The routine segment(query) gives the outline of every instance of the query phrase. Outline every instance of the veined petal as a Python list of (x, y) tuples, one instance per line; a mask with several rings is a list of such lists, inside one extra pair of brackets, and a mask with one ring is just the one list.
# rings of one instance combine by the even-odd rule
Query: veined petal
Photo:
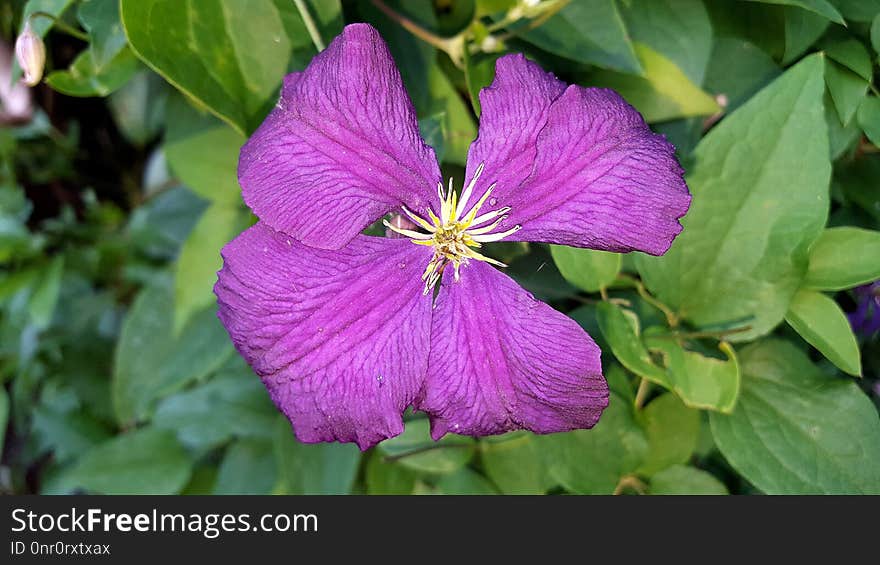
[(376, 30), (367, 24), (354, 24), (346, 27), (327, 49), (314, 58), (306, 70), (286, 77), (279, 103), (242, 149), (238, 169), (244, 200), (261, 220), (276, 230), (282, 231), (311, 246), (329, 249), (341, 248), (369, 224), (393, 208), (405, 204), (416, 213), (423, 213), (434, 200), (432, 192), (441, 176), (433, 149), (425, 145), (420, 135), (415, 112), (387, 47)]
[(432, 252), (403, 240), (358, 236), (342, 249), (333, 251), (310, 248), (260, 222), (246, 231), (223, 249), (224, 264), (215, 287), (221, 319), (239, 352), (261, 377), (277, 407), (290, 419), (298, 439), (307, 443), (325, 441), (356, 442), (363, 450), (403, 431), (402, 412), (411, 404), (422, 385), (427, 365), (431, 312), (431, 297), (423, 295), (422, 271)]
[(436, 440), (448, 432), (477, 436), (495, 434), (517, 429), (527, 429), (539, 434), (593, 427), (608, 402), (608, 387), (602, 375), (599, 348), (577, 323), (536, 299), (506, 275), (483, 263), (474, 261), (462, 269), (457, 283), (448, 271), (435, 304), (427, 378), (416, 407), (431, 415), (432, 435)]
[(678, 220), (687, 212), (690, 196), (672, 146), (663, 136), (653, 133), (637, 111), (612, 90), (571, 86), (551, 106), (546, 124), (537, 140), (537, 152), (532, 174), (519, 188), (500, 200), (501, 204), (511, 206), (508, 224), (521, 224), (523, 229), (506, 239), (545, 242), (618, 252), (637, 250), (656, 255), (664, 254), (682, 228)]
[(536, 141), (547, 120), (550, 104), (565, 91), (565, 84), (520, 54), (510, 54), (497, 59), (494, 82), (479, 93), (481, 109), (478, 137), (470, 146), (468, 154), (466, 180), (472, 180), (481, 163), (485, 167), (473, 191), (476, 196), (483, 195), (490, 185), (496, 182), (493, 197), (501, 202), (530, 175), (537, 151)]

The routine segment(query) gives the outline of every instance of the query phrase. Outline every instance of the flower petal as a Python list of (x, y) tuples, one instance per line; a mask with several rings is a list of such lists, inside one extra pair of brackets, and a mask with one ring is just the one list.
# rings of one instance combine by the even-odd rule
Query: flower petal
[(678, 221), (689, 208), (690, 196), (672, 146), (663, 136), (653, 133), (637, 111), (612, 90), (571, 86), (551, 105), (546, 125), (538, 137), (536, 158), (532, 174), (519, 188), (500, 200), (499, 205), (511, 206), (508, 224), (520, 224), (522, 229), (507, 239), (512, 240), (546, 242), (618, 252), (637, 250), (656, 255), (664, 254), (682, 228)]
[(457, 283), (448, 271), (435, 304), (427, 378), (416, 407), (432, 416), (432, 437), (438, 439), (448, 432), (477, 436), (500, 433), (516, 429), (545, 433), (593, 427), (608, 402), (608, 387), (602, 375), (599, 348), (577, 323), (536, 299), (506, 275), (483, 263), (472, 261), (462, 269)]
[(370, 223), (401, 203), (418, 212), (426, 211), (440, 179), (440, 172), (433, 149), (425, 145), (420, 135), (415, 112), (387, 47), (375, 29), (366, 24), (354, 24), (346, 27), (324, 52), (316, 56), (305, 71), (287, 77), (277, 106), (241, 150), (238, 172), (244, 200), (263, 222), (311, 246), (329, 249), (341, 248)]
[(260, 222), (227, 245), (223, 251), (224, 264), (215, 287), (221, 319), (239, 352), (261, 377), (275, 403), (292, 422), (298, 440), (308, 443), (324, 441), (356, 442), (363, 450), (403, 431), (402, 412), (411, 403), (422, 385), (427, 364), (431, 313), (431, 296), (424, 296), (420, 276), (432, 252), (407, 241), (359, 236), (341, 250), (332, 251), (310, 248)]
[(479, 198), (491, 184), (496, 183), (493, 193), (496, 199), (515, 190), (531, 174), (537, 149), (537, 138), (547, 121), (548, 111), (552, 102), (563, 93), (566, 85), (535, 63), (528, 60), (521, 54), (510, 54), (497, 59), (494, 80), (490, 86), (481, 90), (479, 95), (481, 110), (478, 138), (471, 144), (468, 154), (466, 179), (470, 180), (480, 164), (484, 164), (484, 172), (475, 186), (474, 194)]

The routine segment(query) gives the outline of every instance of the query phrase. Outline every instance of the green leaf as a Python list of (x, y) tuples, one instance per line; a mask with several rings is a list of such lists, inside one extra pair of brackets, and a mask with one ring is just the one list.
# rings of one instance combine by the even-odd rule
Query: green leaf
[(165, 112), (168, 89), (167, 84), (163, 79), (151, 71), (144, 69), (133, 77), (123, 86), (109, 96), (108, 102), (116, 125), (124, 137), (135, 146), (142, 147), (152, 140), (160, 133), (165, 121)]
[(177, 96), (171, 100), (168, 110), (168, 130), (164, 150), (170, 168), (190, 189), (201, 197), (214, 202), (221, 202), (231, 205), (240, 203), (241, 199), (237, 175), (237, 169), (240, 147), (247, 141), (245, 137), (208, 115), (197, 111), (184, 101), (182, 97)]
[(233, 437), (252, 437), (270, 439), (274, 428), (277, 412), (259, 378), (247, 369), (242, 371), (223, 371), (211, 380), (192, 389), (163, 399), (157, 408), (152, 421), (156, 427), (175, 431), (180, 441), (189, 448), (207, 449), (227, 441)]
[(868, 90), (868, 81), (847, 69), (830, 60), (826, 60), (825, 78), (828, 89), (841, 122), (844, 126), (848, 125), (858, 109)]
[(116, 349), (113, 380), (113, 398), (118, 421), (124, 425), (148, 417), (158, 400), (213, 372), (234, 352), (227, 333), (217, 318), (213, 308), (204, 310), (192, 318), (177, 336), (173, 331), (173, 295), (169, 284), (157, 284), (142, 291), (135, 301), (123, 325)]
[(637, 256), (637, 265), (647, 286), (659, 299), (699, 326), (719, 324), (752, 317), (750, 331), (734, 334), (730, 339), (749, 340), (769, 332), (783, 319), (791, 298), (800, 286), (807, 268), (809, 247), (822, 231), (828, 211), (828, 186), (831, 170), (823, 104), (823, 58), (816, 54), (797, 64), (709, 132), (695, 151), (696, 164), (687, 180), (693, 197), (689, 212), (682, 221), (684, 228), (668, 253), (661, 257)]
[(476, 115), (480, 117), (481, 111), (481, 106), (479, 98), (479, 92), (484, 88), (489, 86), (494, 79), (496, 62), (500, 55), (496, 54), (483, 54), (471, 55), (466, 53), (465, 58), (465, 78), (469, 96)]
[(654, 364), (649, 353), (640, 340), (637, 319), (633, 313), (624, 310), (612, 303), (603, 301), (597, 305), (597, 320), (603, 335), (607, 341), (616, 357), (624, 367), (642, 377), (667, 388), (671, 388), (671, 384), (664, 369)]
[(384, 461), (384, 456), (375, 450), (367, 462), (365, 474), (365, 480), (368, 494), (389, 495), (401, 495), (412, 494), (415, 486), (417, 474), (413, 471), (398, 463), (389, 463)]
[(812, 12), (795, 8), (784, 9), (785, 43), (784, 53), (781, 63), (787, 65), (795, 61), (820, 38), (829, 26), (829, 20)]
[(848, 38), (831, 42), (823, 46), (826, 56), (847, 68), (867, 81), (872, 80), (873, 76), (872, 62), (869, 53), (865, 47), (859, 40)]
[(86, 452), (71, 469), (65, 473), (59, 483), (61, 489), (67, 491), (79, 489), (105, 494), (176, 494), (186, 485), (191, 473), (192, 463), (172, 432), (150, 428), (145, 428), (120, 435)]
[(869, 230), (848, 226), (827, 228), (811, 248), (809, 267), (803, 286), (814, 289), (834, 291), (848, 289), (880, 279), (880, 261), (874, 260), (880, 256), (880, 231)]
[(675, 391), (686, 405), (693, 408), (713, 410), (728, 413), (734, 409), (739, 394), (740, 384), (740, 373), (735, 351), (724, 341), (718, 347), (727, 357), (727, 361), (706, 356), (694, 351), (687, 350), (673, 340), (662, 336), (654, 336), (645, 339), (649, 349), (660, 352), (663, 356), (667, 372), (668, 388)]
[(203, 214), (182, 247), (175, 268), (174, 327), (176, 334), (193, 315), (215, 303), (215, 297), (212, 290), (217, 278), (216, 274), (223, 264), (220, 254), (221, 248), (247, 227), (250, 220), (250, 213), (236, 205), (229, 205), (222, 202), (214, 202)]
[(41, 450), (51, 451), (55, 461), (66, 462), (78, 457), (91, 448), (107, 440), (110, 435), (106, 429), (93, 418), (87, 414), (78, 410), (72, 410), (66, 413), (44, 405), (34, 407), (32, 414), (32, 426)]
[(835, 301), (822, 293), (813, 290), (803, 289), (794, 296), (785, 319), (805, 340), (817, 349), (838, 367), (849, 374), (861, 377), (861, 359), (858, 344), (847, 317)]
[(729, 463), (751, 483), (768, 494), (880, 494), (880, 420), (875, 406), (852, 381), (825, 376), (805, 355), (790, 343), (779, 340), (767, 340), (749, 346), (740, 352), (744, 376), (742, 393), (736, 410), (729, 416), (710, 413), (711, 428), (718, 447)]
[(124, 30), (120, 21), (118, 0), (83, 0), (78, 9), (78, 18), (82, 25), (88, 32), (93, 61), (95, 68), (101, 69), (111, 62), (121, 50), (125, 48), (127, 42)]
[(427, 419), (406, 421), (404, 432), (398, 436), (386, 440), (378, 445), (378, 451), (386, 456), (386, 461), (392, 460), (396, 463), (415, 471), (432, 474), (449, 474), (465, 466), (474, 455), (476, 443), (471, 437), (448, 434), (436, 442), (431, 439), (429, 431), (429, 423)]
[(620, 270), (621, 262), (621, 255), (616, 253), (585, 249), (575, 248), (567, 246), (551, 245), (551, 253), (554, 261), (562, 274), (570, 283), (587, 292), (594, 292), (607, 287), (615, 280)]
[(880, 0), (827, 0), (832, 3), (843, 16), (848, 20), (859, 22), (871, 22), (874, 17), (880, 12)]
[(830, 156), (832, 160), (836, 160), (853, 147), (862, 138), (862, 130), (857, 120), (851, 120), (845, 127), (841, 122), (837, 113), (837, 109), (832, 100), (830, 93), (826, 93), (824, 98), (825, 108), (825, 119), (828, 129)]
[(581, 494), (611, 494), (622, 476), (632, 473), (640, 466), (648, 450), (645, 434), (635, 421), (629, 404), (612, 393), (609, 404), (598, 423), (593, 429), (539, 436), (540, 443), (547, 448), (547, 463), (550, 475), (570, 492)]
[(262, 118), (266, 104), (275, 94), (287, 69), (293, 43), (285, 26), (286, 21), (298, 18), (292, 2), (248, 2), (245, 17), (241, 16), (242, 5), (235, 0), (121, 0), (121, 17), (130, 45), (138, 57), (181, 91), (203, 104), (212, 112), (243, 133), (252, 131)]
[(470, 469), (465, 467), (452, 474), (444, 475), (438, 482), (436, 486), (438, 494), (461, 495), (489, 495), (498, 494), (498, 492), (492, 484), (484, 477), (478, 473)]
[[(73, 0), (28, 0), (23, 10), (21, 23), (19, 30), (23, 29), (24, 23), (36, 12), (42, 12), (53, 15), (57, 18), (61, 17), (66, 10), (73, 2)], [(46, 17), (36, 17), (31, 20), (31, 28), (35, 34), (42, 38), (53, 26), (54, 20)]]
[(673, 394), (666, 393), (652, 400), (639, 415), (647, 435), (648, 451), (642, 464), (638, 469), (639, 473), (649, 477), (664, 469), (679, 463), (687, 463), (697, 446), (700, 430), (700, 416), (698, 411), (687, 407)]
[(674, 465), (654, 475), (651, 479), (649, 492), (653, 495), (728, 495), (727, 487), (711, 474), (693, 467), (681, 465)]
[(70, 96), (85, 97), (106, 96), (120, 88), (131, 79), (141, 66), (137, 59), (128, 48), (123, 48), (113, 59), (100, 68), (95, 61), (93, 51), (89, 49), (82, 52), (67, 70), (51, 72), (45, 79), (47, 84), (55, 90)]
[(220, 465), (213, 490), (213, 494), (270, 494), (277, 481), (278, 466), (275, 457), (274, 444), (270, 441), (255, 439), (241, 439), (231, 444), (227, 450)]
[(430, 66), (428, 77), (428, 85), (431, 96), (431, 101), (425, 113), (432, 114), (443, 113), (444, 117), (443, 126), (445, 146), (444, 157), (445, 161), (462, 165), (466, 164), (468, 150), (471, 142), (476, 136), (477, 128), (469, 110), (447, 77), (437, 64)]
[(880, 146), (880, 98), (871, 96), (863, 98), (858, 110), (858, 121), (869, 140), (876, 146)]
[(748, 1), (799, 7), (817, 14), (821, 15), (829, 20), (839, 24), (844, 24), (843, 17), (834, 6), (826, 0), (746, 0)]
[(640, 43), (635, 43), (634, 48), (643, 69), (641, 76), (620, 73), (612, 71), (601, 71), (593, 73), (588, 80), (593, 84), (617, 90), (626, 100), (640, 111), (648, 122), (654, 122), (687, 117), (709, 115), (718, 112), (720, 108), (714, 99), (689, 80), (679, 67), (663, 55)]
[(39, 328), (44, 329), (51, 323), (59, 298), (64, 267), (64, 256), (58, 255), (42, 270), (41, 279), (36, 286), (28, 304), (28, 309), (32, 323)]
[(728, 100), (726, 112), (731, 113), (748, 100), (780, 74), (781, 70), (774, 60), (765, 52), (754, 44), (737, 38), (717, 37), (714, 42), (704, 85), (709, 92), (723, 94)]
[(880, 53), (880, 11), (876, 16), (875, 16), (870, 29), (870, 35), (871, 43), (875, 53)]
[(527, 432), (513, 432), (496, 437), (484, 438), (480, 443), (482, 465), (487, 475), (500, 489), (505, 494), (543, 494), (555, 484), (549, 476), (547, 466), (546, 451), (535, 435)]
[(275, 450), (279, 468), (278, 472), (279, 482), (275, 490), (284, 494), (348, 494), (352, 489), (359, 465), (361, 454), (356, 445), (333, 443), (303, 444), (296, 440), (289, 423), (285, 418), (279, 416), (275, 428)]
[(629, 0), (619, 4), (628, 31), (633, 41), (648, 47), (651, 51), (661, 55), (679, 70), (695, 85), (702, 85), (712, 49), (712, 27), (705, 6), (701, 0)]
[(592, 64), (625, 72), (640, 73), (642, 69), (629, 38), (615, 0), (573, 0), (540, 26), (523, 34), (522, 38), (549, 52), (581, 63)]

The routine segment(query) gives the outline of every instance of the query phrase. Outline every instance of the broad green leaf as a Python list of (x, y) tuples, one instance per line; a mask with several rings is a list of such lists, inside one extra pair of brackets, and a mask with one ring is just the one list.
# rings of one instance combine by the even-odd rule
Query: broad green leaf
[(709, 132), (695, 151), (696, 164), (687, 180), (693, 197), (689, 213), (681, 220), (684, 228), (667, 254), (661, 257), (637, 256), (637, 264), (647, 286), (659, 299), (699, 326), (727, 323), (752, 317), (751, 330), (730, 337), (741, 342), (768, 333), (781, 321), (806, 272), (809, 247), (822, 231), (828, 211), (828, 186), (831, 170), (823, 104), (823, 56), (814, 55), (797, 64)]
[(841, 122), (832, 99), (830, 93), (826, 93), (824, 98), (825, 108), (825, 120), (828, 128), (830, 156), (832, 161), (836, 160), (853, 147), (862, 138), (862, 130), (857, 120), (851, 120), (845, 127)]
[(727, 343), (722, 342), (718, 348), (727, 356), (726, 360), (709, 357), (697, 352), (687, 350), (667, 336), (652, 336), (646, 339), (647, 348), (662, 353), (667, 372), (668, 388), (675, 391), (686, 405), (693, 408), (713, 410), (728, 413), (734, 409), (739, 394), (740, 384), (740, 372), (735, 352)]
[(811, 363), (807, 356), (789, 343), (779, 340), (766, 340), (749, 346), (740, 352), (744, 376), (742, 393), (736, 410), (730, 416), (710, 413), (712, 431), (719, 449), (732, 466), (756, 487), (769, 494), (880, 494), (880, 422), (876, 407), (852, 381), (827, 376)]
[(580, 494), (612, 494), (621, 477), (635, 471), (643, 461), (648, 449), (646, 436), (633, 417), (630, 404), (612, 394), (609, 405), (593, 429), (547, 435), (536, 438), (545, 450), (550, 476), (557, 480), (568, 491)]
[(489, 86), (494, 79), (496, 62), (499, 57), (497, 54), (478, 54), (476, 55), (466, 55), (465, 60), (465, 75), (469, 96), (476, 115), (480, 117), (481, 111), (481, 106), (479, 98), (479, 94), (482, 89)]
[(91, 448), (109, 439), (110, 435), (106, 428), (89, 415), (76, 409), (71, 410), (67, 413), (41, 404), (32, 411), (32, 426), (41, 450), (51, 451), (54, 459), (60, 462), (65, 462), (75, 459)]
[(498, 494), (497, 489), (484, 477), (478, 473), (466, 467), (451, 474), (445, 475), (437, 482), (436, 486), (438, 493), (442, 494), (457, 495), (487, 495)]
[(155, 138), (159, 133), (164, 125), (166, 104), (168, 89), (167, 83), (152, 71), (145, 69), (137, 74), (123, 86), (109, 96), (108, 101), (116, 126), (127, 140), (138, 147), (142, 147)]
[(695, 85), (702, 85), (712, 48), (712, 27), (705, 6), (701, 0), (629, 0), (619, 4), (628, 31), (633, 41), (648, 47), (652, 51), (667, 59)]
[(484, 438), (480, 443), (482, 465), (487, 475), (500, 489), (505, 494), (543, 494), (555, 484), (548, 474), (546, 452), (536, 436), (527, 432), (514, 432), (495, 437)]
[(173, 294), (169, 284), (157, 284), (142, 291), (133, 304), (123, 325), (116, 349), (113, 380), (113, 398), (118, 421), (124, 425), (148, 417), (157, 401), (216, 370), (233, 352), (227, 333), (218, 320), (213, 308), (206, 309), (191, 318), (178, 336), (173, 333)]
[(880, 54), (880, 11), (873, 20), (870, 31), (870, 35), (871, 43), (875, 53)]
[(253, 131), (263, 116), (264, 108), (275, 93), (287, 69), (293, 43), (285, 27), (285, 18), (297, 17), (293, 3), (260, 2), (248, 0), (121, 0), (121, 17), (130, 44), (137, 56), (177, 88), (206, 106), (209, 110), (243, 133)]
[(106, 96), (120, 88), (142, 67), (129, 48), (125, 48), (103, 67), (98, 67), (95, 62), (93, 53), (90, 49), (82, 52), (67, 70), (51, 72), (45, 79), (47, 84), (55, 90), (70, 96), (85, 97)]
[(28, 304), (28, 309), (32, 323), (42, 329), (48, 327), (51, 321), (57, 305), (61, 288), (62, 277), (64, 272), (64, 255), (57, 255), (42, 271), (41, 275)]
[(271, 441), (256, 439), (241, 439), (231, 444), (227, 449), (219, 468), (213, 490), (213, 494), (270, 494), (277, 482), (278, 466), (275, 457), (274, 447)]
[(633, 313), (625, 311), (616, 305), (609, 302), (601, 302), (597, 307), (597, 320), (603, 335), (610, 346), (615, 356), (625, 368), (642, 377), (667, 388), (672, 386), (664, 369), (654, 364), (649, 353), (642, 343), (639, 334), (637, 319)]
[(176, 432), (180, 441), (188, 447), (198, 449), (214, 447), (234, 437), (251, 437), (271, 439), (277, 415), (276, 410), (259, 378), (248, 369), (244, 371), (224, 371), (209, 381), (190, 390), (165, 398), (159, 403), (152, 421), (154, 426)]
[(687, 462), (696, 448), (700, 430), (700, 416), (698, 411), (686, 407), (674, 394), (666, 393), (651, 401), (638, 415), (647, 436), (648, 450), (644, 461), (638, 469), (638, 473), (649, 477), (673, 465)]
[(649, 492), (653, 495), (728, 495), (727, 487), (711, 474), (707, 472), (693, 467), (682, 465), (674, 465), (654, 475), (651, 479)]
[(810, 249), (809, 268), (803, 285), (811, 289), (834, 291), (848, 289), (880, 279), (880, 231), (876, 231), (847, 226), (827, 228)]
[(784, 55), (781, 61), (783, 65), (788, 65), (796, 60), (817, 40), (821, 37), (830, 24), (829, 20), (813, 12), (795, 8), (789, 8), (784, 10), (785, 44)]
[(415, 471), (433, 474), (446, 474), (451, 473), (465, 466), (475, 453), (476, 442), (470, 437), (448, 434), (436, 442), (431, 439), (429, 431), (429, 423), (427, 419), (406, 421), (404, 432), (379, 444), (378, 449), (386, 458), (386, 462), (393, 462)]
[(866, 22), (870, 23), (875, 16), (880, 12), (880, 0), (827, 0), (848, 20), (859, 22)]
[(640, 73), (642, 69), (629, 38), (616, 2), (612, 0), (572, 0), (540, 26), (523, 34), (522, 38), (549, 52), (581, 63), (592, 64), (625, 72)]
[(802, 289), (794, 296), (785, 319), (806, 341), (812, 345), (843, 371), (855, 376), (861, 376), (861, 358), (858, 344), (845, 314), (834, 300), (823, 294), (814, 290)]
[(640, 43), (635, 43), (634, 48), (643, 69), (643, 74), (639, 76), (610, 71), (601, 71), (592, 74), (589, 80), (597, 85), (614, 89), (620, 93), (625, 99), (640, 111), (648, 122), (654, 122), (686, 117), (709, 115), (718, 112), (720, 108), (714, 99), (697, 86), (670, 60), (663, 55)]
[(412, 494), (415, 485), (417, 473), (398, 463), (389, 463), (384, 461), (384, 455), (374, 450), (367, 463), (365, 473), (365, 481), (368, 494), (389, 495), (401, 495)]
[(220, 253), (221, 248), (247, 227), (250, 219), (250, 213), (236, 205), (215, 202), (205, 211), (182, 247), (175, 267), (174, 328), (177, 333), (194, 314), (212, 305), (216, 300), (212, 290), (216, 279), (216, 274), (222, 265)]
[(835, 23), (844, 24), (843, 16), (838, 11), (828, 0), (746, 0), (748, 1), (799, 7), (820, 15)]
[[(73, 2), (73, 0), (28, 0), (23, 10), (21, 24), (19, 27), (19, 31), (23, 28), (24, 22), (29, 19), (33, 13), (40, 12), (50, 14), (56, 18), (61, 17), (66, 10)], [(39, 16), (31, 19), (31, 30), (40, 37), (44, 37), (52, 27), (55, 20), (51, 18)]]
[(860, 41), (850, 38), (833, 41), (823, 46), (826, 56), (855, 73), (859, 76), (868, 81), (872, 80), (873, 74), (872, 63), (871, 58), (866, 48)]
[(869, 140), (876, 146), (880, 147), (880, 98), (873, 96), (862, 98), (861, 104), (858, 110), (858, 121)]
[(351, 491), (357, 473), (361, 454), (354, 444), (327, 443), (307, 444), (300, 443), (295, 437), (288, 421), (282, 417), (278, 417), (275, 429), (275, 450), (279, 468), (278, 472), (279, 482), (275, 490), (283, 494), (346, 494)]
[(92, 53), (95, 68), (102, 69), (124, 48), (127, 42), (124, 30), (120, 21), (118, 0), (83, 0), (78, 7), (78, 18), (81, 23), (88, 33), (90, 41), (89, 49)]
[(59, 482), (60, 488), (68, 492), (77, 488), (103, 494), (152, 494), (157, 495), (178, 493), (187, 483), (191, 473), (192, 463), (172, 432), (150, 428), (145, 428), (120, 435), (86, 452)]
[(567, 246), (551, 245), (551, 254), (562, 275), (571, 283), (581, 289), (588, 292), (595, 292), (603, 288), (607, 288), (616, 278), (621, 266), (621, 255), (616, 253), (585, 249), (575, 248)]
[(237, 178), (237, 170), (240, 147), (247, 141), (245, 137), (206, 114), (198, 112), (178, 96), (172, 99), (168, 109), (168, 130), (164, 151), (170, 168), (190, 189), (201, 197), (214, 202), (221, 202), (232, 205), (240, 203), (240, 189)]
[(848, 125), (856, 113), (868, 89), (868, 81), (849, 70), (830, 60), (826, 60), (825, 79), (827, 86), (842, 125)]
[(714, 40), (711, 58), (704, 83), (706, 90), (727, 97), (726, 113), (731, 113), (751, 98), (780, 74), (781, 70), (775, 61), (761, 49), (752, 43), (738, 38), (719, 37)]

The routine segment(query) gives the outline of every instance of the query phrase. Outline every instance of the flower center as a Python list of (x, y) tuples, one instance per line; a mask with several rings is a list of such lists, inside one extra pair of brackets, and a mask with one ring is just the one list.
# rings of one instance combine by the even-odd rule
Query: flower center
[(398, 227), (383, 219), (384, 225), (393, 231), (410, 238), (415, 244), (432, 246), (434, 254), (422, 276), (425, 283), (424, 293), (428, 294), (440, 279), (447, 265), (452, 263), (456, 282), (460, 277), (460, 267), (467, 264), (471, 259), (482, 261), (506, 268), (505, 264), (483, 255), (476, 251), (483, 243), (499, 241), (521, 229), (519, 225), (502, 232), (493, 232), (507, 217), (510, 207), (505, 207), (481, 214), (479, 212), (489, 198), (496, 184), (492, 184), (471, 208), (465, 211), (484, 166), (481, 162), (472, 179), (459, 196), (453, 189), (451, 177), (447, 191), (440, 182), (437, 188), (441, 206), (439, 217), (429, 210), (429, 220), (423, 219), (403, 206), (403, 213), (423, 229), (424, 233)]

